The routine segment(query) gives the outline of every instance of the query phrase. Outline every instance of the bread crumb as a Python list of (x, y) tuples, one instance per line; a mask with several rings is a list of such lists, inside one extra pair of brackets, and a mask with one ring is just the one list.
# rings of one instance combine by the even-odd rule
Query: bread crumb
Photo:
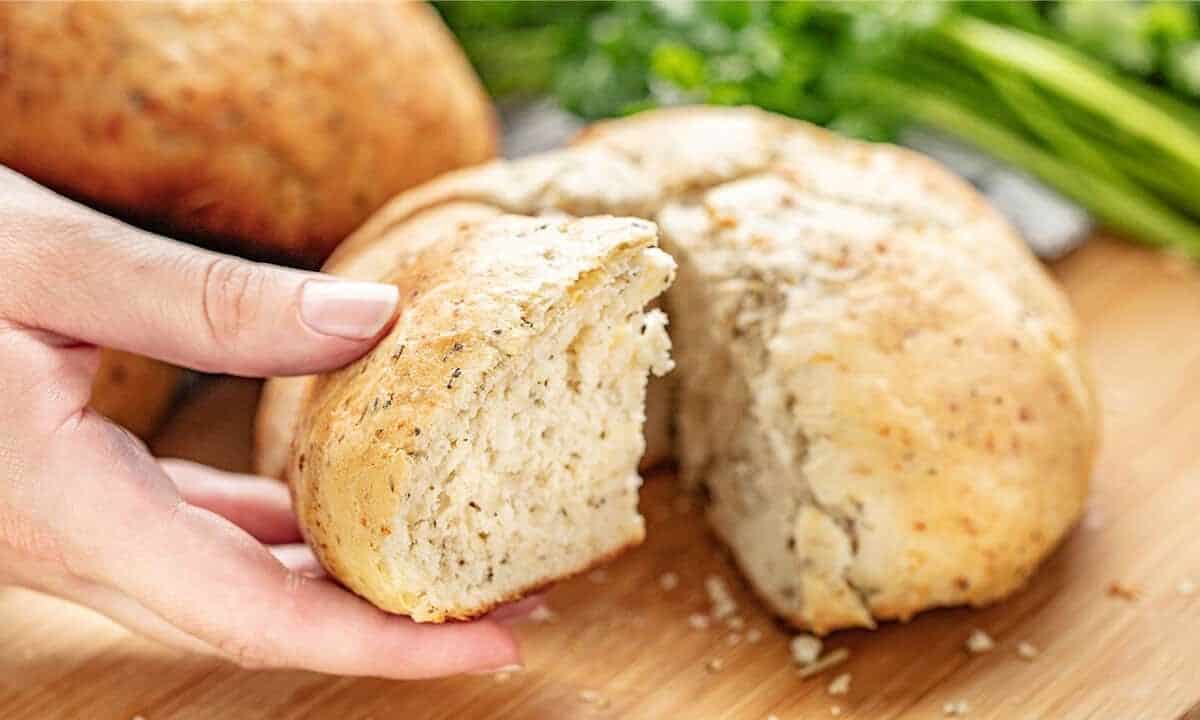
[(845, 695), (849, 693), (852, 677), (850, 673), (842, 673), (833, 678), (827, 688), (828, 693), (834, 696)]
[(846, 648), (839, 648), (828, 653), (815, 662), (800, 668), (797, 673), (800, 678), (808, 678), (840, 664), (848, 659), (850, 654)]
[(1017, 647), (1017, 656), (1024, 660), (1031, 661), (1036, 658), (1039, 653), (1038, 648), (1031, 643), (1027, 642), (1020, 642)]
[(550, 623), (557, 621), (557, 615), (552, 609), (545, 605), (539, 605), (528, 616), (530, 621), (536, 623)]
[(580, 690), (579, 699), (586, 704), (594, 705), (602, 709), (609, 706), (609, 700), (602, 695), (597, 691), (589, 689)]
[(758, 628), (753, 628), (748, 630), (745, 636), (746, 641), (751, 644), (756, 644), (762, 640), (762, 633)]
[(708, 629), (710, 621), (707, 615), (700, 613), (693, 613), (688, 618), (688, 623), (693, 629), (700, 630)]
[(943, 704), (943, 712), (944, 716), (966, 716), (969, 712), (969, 706), (966, 700), (959, 699), (959, 700), (950, 701)]
[(592, 583), (599, 584), (605, 583), (608, 579), (607, 572), (602, 569), (597, 569), (589, 572), (588, 578)]
[(1183, 579), (1176, 586), (1176, 590), (1178, 594), (1185, 597), (1194, 595), (1197, 591), (1198, 587), (1196, 582), (1190, 579)]
[(811, 665), (817, 661), (821, 654), (823, 645), (821, 639), (809, 634), (798, 634), (791, 639), (790, 644), (791, 657), (796, 664), (803, 666)]
[(659, 578), (659, 585), (663, 591), (670, 591), (676, 588), (679, 583), (679, 578), (677, 574), (673, 572), (664, 572)]
[(968, 651), (975, 654), (983, 653), (991, 651), (995, 646), (993, 639), (987, 633), (980, 629), (974, 629), (966, 640), (965, 646)]
[(734, 614), (737, 610), (737, 606), (723, 578), (717, 575), (710, 575), (705, 578), (704, 584), (712, 609), (712, 616), (718, 620), (726, 618)]
[(741, 642), (742, 638), (741, 634), (736, 632), (731, 632), (726, 638), (727, 645), (731, 646), (736, 646)]
[(1113, 581), (1108, 588), (1108, 595), (1131, 602), (1137, 601), (1139, 594), (1138, 589), (1124, 584), (1118, 581)]
[(834, 704), (829, 709), (831, 716), (837, 717), (842, 714), (842, 709), (840, 705)]
[(711, 673), (716, 673), (721, 671), (724, 667), (724, 661), (719, 658), (711, 658), (705, 665), (706, 670)]
[(745, 623), (742, 617), (736, 615), (727, 619), (726, 623), (729, 628), (733, 630), (739, 630), (744, 629)]

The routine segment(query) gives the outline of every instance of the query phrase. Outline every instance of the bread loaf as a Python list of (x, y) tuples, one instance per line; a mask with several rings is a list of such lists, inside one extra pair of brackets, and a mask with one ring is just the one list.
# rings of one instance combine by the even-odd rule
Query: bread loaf
[[(679, 370), (672, 374), (676, 453), (684, 483), (705, 493), (709, 521), (766, 603), (789, 623), (818, 632), (903, 618), (933, 606), (989, 603), (1017, 589), (1078, 518), (1086, 491), (1096, 436), (1096, 411), (1073, 316), (1061, 293), (1005, 222), (966, 184), (922, 156), (898, 148), (846, 140), (811, 126), (750, 109), (695, 108), (652, 112), (594, 126), (569, 150), (454, 173), (396, 198), (337, 253), (365, 268), (391, 262), (379, 235), (417, 226), (450, 227), (457, 207), (554, 218), (614, 213), (657, 221), (663, 247), (679, 264), (679, 279), (665, 297)], [(367, 547), (350, 514), (324, 520), (346, 534), (344, 554)], [(320, 423), (361, 409), (309, 404), (300, 415)], [(372, 508), (373, 480), (348, 480), (364, 511)], [(300, 428), (290, 454), (311, 446), (312, 430)], [(261, 448), (266, 463), (290, 434), (285, 421), (275, 445)], [(377, 394), (369, 377), (356, 385), (365, 398)], [(519, 561), (531, 568), (546, 567), (542, 558), (527, 555)], [(496, 276), (522, 277), (519, 264)], [(458, 482), (443, 471), (431, 482)], [(598, 513), (583, 522), (607, 523)]]
[(179, 386), (182, 373), (179, 369), (165, 363), (145, 357), (108, 349), (101, 349), (99, 370), (93, 383), (89, 406), (143, 439), (149, 438), (165, 419)]
[(758, 592), (779, 615), (817, 632), (908, 617), (926, 607), (995, 601), (1019, 587), (1082, 512), (1094, 448), (1096, 414), (1074, 318), (1063, 296), (1005, 222), (969, 186), (923, 157), (894, 147), (851, 142), (807, 126), (747, 111), (676, 111), (597, 126), (580, 143), (590, 150), (607, 149), (637, 163), (671, 194), (655, 211), (664, 247), (680, 263), (679, 279), (666, 298), (678, 368), (677, 450), (683, 482), (707, 490), (709, 520)]
[(221, 2), (0, 3), (0, 162), (56, 190), (163, 230), (192, 234), (227, 248), (315, 263), (393, 194), (448, 170), (486, 160), (494, 154), (497, 136), (493, 111), (464, 56), (434, 12), (422, 3), (394, 1), (373, 3)]

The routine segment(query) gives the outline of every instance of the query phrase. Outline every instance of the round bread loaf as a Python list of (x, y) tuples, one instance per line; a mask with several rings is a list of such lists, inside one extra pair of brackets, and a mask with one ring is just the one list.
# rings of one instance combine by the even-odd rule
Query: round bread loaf
[(99, 370), (94, 380), (89, 404), (93, 409), (126, 428), (142, 439), (148, 439), (165, 419), (179, 386), (182, 373), (178, 368), (156, 360), (111, 349), (101, 349)]
[(496, 123), (490, 104), (462, 53), (435, 13), (422, 3), (266, 3), (0, 3), (0, 162), (61, 192), (128, 217), (246, 251), (316, 263), (393, 194), (446, 171), (490, 159), (496, 149)]
[[(419, 223), (431, 228), (452, 221), (438, 214), (459, 205), (544, 217), (629, 214), (658, 222), (663, 248), (679, 262), (678, 282), (664, 296), (679, 370), (671, 376), (676, 453), (684, 483), (707, 491), (709, 520), (766, 603), (795, 626), (821, 632), (908, 617), (928, 607), (994, 602), (1020, 586), (1079, 517), (1087, 489), (1097, 430), (1093, 394), (1081, 355), (1077, 326), (1063, 295), (1009, 227), (969, 186), (933, 162), (907, 150), (846, 140), (814, 127), (751, 109), (693, 108), (651, 112), (594, 126), (569, 150), (454, 173), (397, 198), (340, 248), (336, 257), (367, 266), (389, 262), (380, 235)], [(261, 426), (283, 428), (260, 449), (263, 471), (278, 473), (282, 446), (293, 434), (292, 457), (309, 436), (288, 431), (286, 400), (264, 405)], [(308, 404), (299, 415), (311, 424), (334, 411)], [(356, 518), (348, 512), (325, 521), (348, 532)], [(363, 484), (330, 466), (328, 476), (359, 487)]]

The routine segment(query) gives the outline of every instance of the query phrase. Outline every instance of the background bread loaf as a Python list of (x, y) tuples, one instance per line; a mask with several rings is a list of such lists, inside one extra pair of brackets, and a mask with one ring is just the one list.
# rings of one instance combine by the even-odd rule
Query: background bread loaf
[(315, 263), (393, 194), (440, 173), (488, 159), (496, 149), (494, 114), (468, 63), (434, 12), (422, 3), (392, 1), (360, 4), (267, 2), (227, 3), (1, 3), (0, 15), (0, 162), (68, 195), (168, 231), (193, 234), (233, 249)]
[(89, 406), (146, 440), (165, 419), (179, 387), (183, 372), (176, 367), (145, 357), (109, 349), (101, 349), (99, 369), (93, 384)]

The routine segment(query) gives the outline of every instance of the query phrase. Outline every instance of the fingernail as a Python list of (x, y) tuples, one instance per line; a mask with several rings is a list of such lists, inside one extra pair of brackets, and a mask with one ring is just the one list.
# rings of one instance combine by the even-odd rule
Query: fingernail
[(399, 293), (395, 286), (366, 282), (310, 280), (302, 288), (300, 310), (302, 321), (317, 333), (355, 340), (367, 339), (375, 336), (391, 319), (398, 301)]

